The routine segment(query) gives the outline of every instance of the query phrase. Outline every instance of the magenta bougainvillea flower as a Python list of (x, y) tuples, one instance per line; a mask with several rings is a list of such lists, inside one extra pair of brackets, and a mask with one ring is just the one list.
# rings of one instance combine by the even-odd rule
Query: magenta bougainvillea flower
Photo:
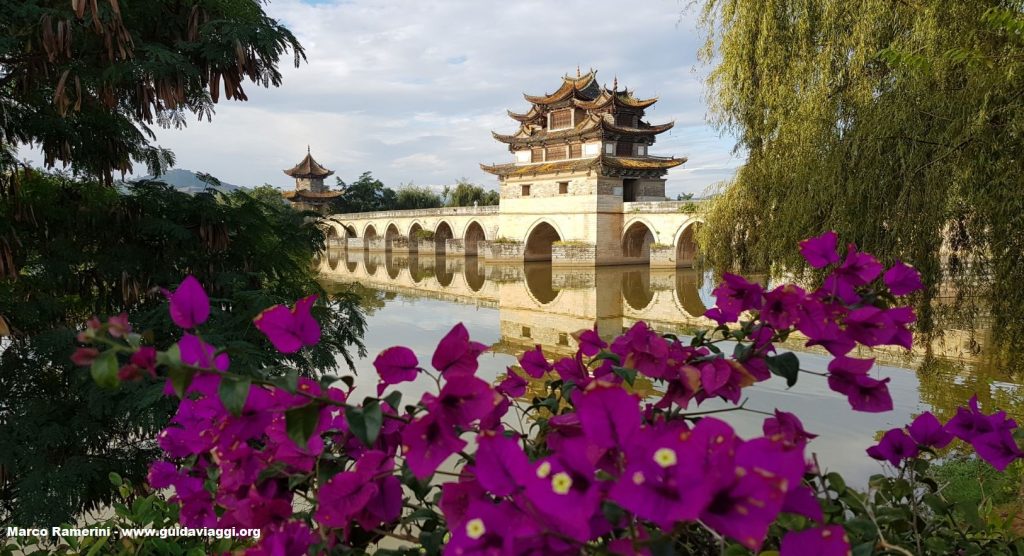
[(526, 374), (533, 378), (541, 378), (548, 372), (552, 370), (552, 364), (547, 361), (539, 344), (534, 349), (526, 351), (519, 359), (519, 363)]
[(945, 447), (955, 438), (952, 434), (948, 432), (939, 420), (930, 412), (924, 412), (914, 419), (914, 420), (908, 427), (908, 431), (910, 436), (917, 444), (936, 449), (940, 449)]
[(497, 496), (509, 496), (521, 489), (531, 470), (531, 465), (518, 439), (491, 432), (478, 437), (478, 447), (475, 457), (475, 461), (471, 468), (480, 484), (489, 492)]
[(382, 393), (383, 389), (387, 386), (409, 381), (415, 380), (420, 370), (418, 360), (414, 352), (406, 347), (397, 346), (383, 350), (375, 359), (373, 364), (380, 378), (380, 383), (378, 387), (378, 395)]
[(185, 329), (192, 329), (204, 323), (209, 318), (210, 310), (210, 305), (208, 297), (200, 282), (193, 276), (189, 275), (182, 281), (177, 289), (173, 293), (163, 288), (162, 293), (169, 299), (169, 311), (173, 322), (178, 326)]
[(598, 354), (602, 350), (609, 346), (600, 336), (595, 329), (588, 329), (580, 332), (576, 335), (580, 352), (585, 356), (592, 357)]
[(276, 349), (282, 353), (295, 353), (305, 346), (315, 345), (320, 341), (321, 331), (319, 324), (311, 315), (311, 309), (317, 298), (315, 294), (296, 301), (294, 308), (290, 309), (283, 305), (276, 305), (261, 312), (253, 321), (257, 329), (267, 336)]
[(827, 525), (800, 531), (789, 531), (783, 538), (780, 548), (780, 556), (849, 556), (852, 551), (845, 531), (841, 525)]
[(802, 448), (809, 441), (817, 437), (817, 435), (809, 433), (805, 430), (801, 421), (796, 415), (775, 409), (775, 417), (770, 417), (764, 420), (762, 427), (763, 432), (766, 437), (790, 447), (798, 447)]
[(498, 392), (509, 398), (519, 398), (525, 394), (528, 384), (525, 378), (516, 373), (512, 367), (508, 367), (506, 371), (506, 377), (496, 388)]
[(604, 448), (623, 448), (640, 427), (640, 419), (639, 400), (633, 395), (621, 388), (604, 383), (592, 382), (586, 391), (574, 399), (584, 434), (593, 445)]
[(838, 262), (840, 259), (837, 249), (838, 243), (838, 235), (833, 231), (828, 231), (819, 236), (803, 240), (799, 242), (800, 252), (809, 265), (815, 268), (823, 268)]
[(788, 284), (777, 287), (766, 294), (759, 316), (774, 329), (784, 329), (794, 325), (798, 321), (800, 314), (799, 309), (806, 301), (806, 292), (798, 286)]
[(474, 375), (478, 367), (478, 356), (488, 348), (483, 344), (469, 340), (469, 332), (462, 323), (458, 323), (440, 341), (433, 355), (431, 363), (433, 367), (445, 375)]
[(898, 467), (904, 460), (913, 458), (917, 456), (919, 452), (918, 444), (900, 428), (894, 428), (886, 432), (878, 444), (867, 449), (868, 455), (875, 459), (888, 462), (895, 467)]
[(417, 478), (424, 479), (430, 477), (442, 462), (453, 454), (465, 448), (466, 442), (460, 439), (447, 423), (443, 422), (432, 413), (412, 421), (404, 429), (401, 434), (403, 451), (408, 466)]
[(886, 271), (883, 277), (883, 281), (893, 295), (898, 296), (904, 296), (921, 290), (923, 286), (919, 272), (914, 268), (898, 260), (891, 268)]

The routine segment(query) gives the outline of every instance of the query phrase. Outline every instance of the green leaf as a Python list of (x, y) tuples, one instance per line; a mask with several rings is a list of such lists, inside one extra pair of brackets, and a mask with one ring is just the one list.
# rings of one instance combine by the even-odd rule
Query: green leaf
[(123, 484), (123, 479), (117, 472), (111, 472), (108, 474), (108, 478), (112, 485), (119, 487)]
[(302, 448), (306, 447), (309, 439), (314, 432), (319, 419), (320, 409), (320, 404), (314, 402), (309, 404), (285, 411), (286, 425), (286, 431), (288, 435), (296, 444)]
[(613, 367), (613, 373), (622, 378), (625, 382), (631, 386), (633, 386), (637, 373), (636, 369), (632, 369), (620, 367)]
[(386, 403), (392, 408), (397, 411), (400, 406), (401, 402), (402, 394), (398, 390), (387, 395), (383, 400)]
[(91, 376), (98, 385), (105, 388), (115, 388), (120, 384), (117, 376), (119, 366), (115, 350), (107, 350), (95, 358), (90, 368)]
[(799, 359), (793, 352), (787, 352), (775, 356), (767, 357), (766, 362), (772, 373), (786, 379), (787, 386), (791, 387), (796, 384), (799, 371)]
[(183, 398), (188, 387), (191, 383), (197, 371), (193, 369), (179, 365), (173, 365), (168, 370), (168, 376), (171, 381), (174, 391), (179, 398)]
[(157, 354), (157, 364), (165, 366), (177, 366), (181, 365), (181, 359), (179, 346), (174, 343), (168, 350), (159, 352)]
[(224, 406), (232, 415), (237, 416), (241, 414), (248, 396), (252, 380), (248, 377), (239, 377), (228, 375), (222, 377), (218, 390), (219, 396)]
[(347, 407), (345, 411), (346, 419), (348, 423), (350, 431), (367, 446), (370, 447), (374, 444), (380, 432), (383, 422), (383, 414), (378, 400), (372, 399), (368, 399), (361, 408)]
[(297, 391), (298, 383), (298, 372), (294, 369), (290, 369), (285, 375), (271, 378), (268, 382), (289, 393), (294, 393)]

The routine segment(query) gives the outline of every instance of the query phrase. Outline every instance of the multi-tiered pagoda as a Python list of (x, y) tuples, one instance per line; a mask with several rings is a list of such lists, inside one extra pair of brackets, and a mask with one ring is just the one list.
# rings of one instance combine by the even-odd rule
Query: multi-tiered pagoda
[(324, 179), (335, 173), (321, 165), (311, 156), (309, 148), (307, 148), (307, 154), (305, 158), (292, 168), (283, 172), (295, 179), (295, 191), (284, 191), (284, 197), (298, 208), (317, 210), (322, 210), (333, 199), (343, 194), (339, 191), (332, 191), (324, 183)]
[[(645, 110), (655, 104), (656, 98), (640, 99), (627, 89), (619, 90), (617, 80), (611, 88), (598, 86), (595, 70), (576, 77), (565, 76), (561, 85), (554, 93), (541, 96), (523, 95), (532, 106), (524, 113), (508, 112), (509, 116), (520, 123), (519, 129), (510, 136), (492, 132), (495, 139), (507, 144), (516, 159), (512, 164), (480, 165), (486, 171), (497, 175), (503, 185), (530, 181), (529, 188), (519, 188), (519, 196), (543, 196), (575, 193), (557, 190), (560, 176), (583, 173), (602, 178), (602, 185), (610, 185), (612, 177), (617, 182), (612, 188), (625, 201), (664, 200), (664, 176), (668, 169), (683, 164), (687, 159), (650, 156), (649, 150), (658, 135), (672, 128), (673, 122), (653, 125), (644, 120)], [(537, 181), (550, 178), (555, 185), (548, 187)], [(516, 194), (503, 188), (503, 200), (507, 193)]]

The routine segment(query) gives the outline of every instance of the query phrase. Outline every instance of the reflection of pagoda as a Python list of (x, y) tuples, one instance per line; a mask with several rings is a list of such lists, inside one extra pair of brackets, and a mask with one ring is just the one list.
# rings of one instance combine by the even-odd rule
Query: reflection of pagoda
[[(674, 123), (652, 125), (643, 120), (645, 110), (655, 104), (657, 98), (637, 99), (629, 89), (618, 90), (617, 78), (611, 89), (597, 85), (595, 70), (574, 78), (565, 76), (561, 85), (554, 93), (542, 96), (523, 95), (533, 106), (523, 114), (509, 112), (509, 116), (521, 123), (518, 131), (512, 135), (493, 134), (497, 140), (509, 145), (509, 149), (516, 157), (512, 164), (482, 165), (484, 170), (499, 176), (503, 184), (525, 180), (530, 181), (587, 171), (599, 178), (621, 178), (620, 187), (609, 187), (607, 194), (617, 193), (624, 202), (665, 200), (663, 177), (668, 170), (685, 162), (685, 158), (650, 157), (647, 150), (655, 141), (655, 136), (672, 128)], [(533, 196), (546, 194), (534, 187), (518, 193)], [(553, 190), (551, 194), (571, 194), (576, 192)]]
[(314, 160), (307, 147), (307, 154), (305, 158), (292, 168), (283, 172), (295, 179), (295, 190), (284, 192), (284, 197), (298, 208), (302, 209), (321, 210), (334, 198), (343, 194), (339, 191), (331, 191), (324, 183), (324, 179), (335, 173)]

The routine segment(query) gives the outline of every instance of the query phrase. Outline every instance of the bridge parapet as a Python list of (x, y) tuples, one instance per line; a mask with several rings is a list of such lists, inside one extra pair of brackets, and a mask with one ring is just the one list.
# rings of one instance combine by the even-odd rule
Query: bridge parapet
[(681, 213), (693, 212), (701, 212), (707, 209), (708, 204), (708, 200), (687, 200), (683, 201), (657, 201), (623, 202), (623, 213), (627, 215), (634, 213), (650, 214), (655, 213), (662, 214)]
[(458, 216), (475, 216), (496, 214), (500, 211), (497, 205), (466, 207), (445, 207), (429, 209), (419, 209), (399, 210), (353, 213), (339, 213), (331, 214), (326, 218), (332, 218), (336, 217), (345, 220), (389, 219), (400, 218), (412, 218)]

